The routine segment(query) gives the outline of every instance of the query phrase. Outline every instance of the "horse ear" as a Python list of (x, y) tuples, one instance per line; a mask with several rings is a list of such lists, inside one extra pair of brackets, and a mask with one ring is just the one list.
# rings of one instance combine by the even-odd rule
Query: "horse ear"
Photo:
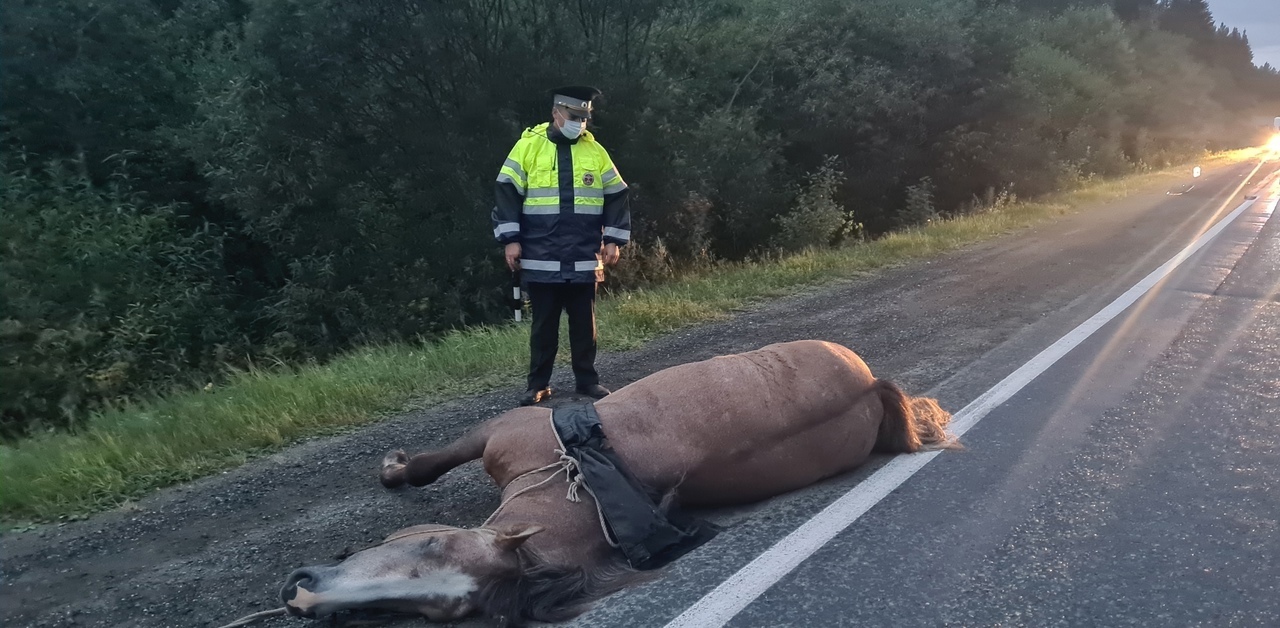
[(496, 530), (498, 533), (495, 543), (502, 551), (513, 551), (524, 543), (529, 538), (535, 534), (544, 531), (544, 527), (538, 525), (528, 524), (517, 524)]

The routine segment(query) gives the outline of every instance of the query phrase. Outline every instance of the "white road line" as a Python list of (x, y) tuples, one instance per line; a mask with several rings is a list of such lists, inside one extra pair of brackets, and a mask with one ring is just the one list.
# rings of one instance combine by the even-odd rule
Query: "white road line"
[[(941, 452), (899, 455), (731, 576), (669, 623), (665, 628), (709, 628), (722, 626), (779, 580), (908, 479)], [(1252, 199), (1245, 201), (1184, 249), (1097, 313), (1030, 360), (954, 415), (952, 425), (953, 432), (960, 436), (992, 410), (1007, 400), (1066, 354), (1139, 299), (1189, 257), (1218, 235), (1223, 229), (1257, 201)]]

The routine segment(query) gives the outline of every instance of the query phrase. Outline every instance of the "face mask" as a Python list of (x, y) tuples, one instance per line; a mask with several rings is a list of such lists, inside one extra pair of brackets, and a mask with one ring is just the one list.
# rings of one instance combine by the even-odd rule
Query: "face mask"
[(580, 135), (583, 129), (583, 122), (577, 121), (565, 120), (563, 125), (560, 129), (560, 131), (567, 139), (575, 139)]

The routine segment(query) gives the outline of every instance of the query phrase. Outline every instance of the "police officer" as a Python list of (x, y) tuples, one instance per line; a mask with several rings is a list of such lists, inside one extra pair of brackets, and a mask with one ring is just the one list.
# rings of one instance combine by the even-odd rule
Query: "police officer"
[(549, 385), (559, 340), (559, 322), (562, 309), (568, 318), (572, 365), (577, 392), (599, 400), (610, 393), (600, 383), (594, 365), (596, 350), (595, 306), (597, 283), (604, 280), (604, 266), (617, 263), (620, 249), (630, 241), (630, 214), (627, 206), (628, 188), (606, 150), (586, 128), (592, 117), (593, 101), (601, 92), (589, 86), (565, 86), (552, 91), (551, 120), (525, 130), (500, 168), (496, 185), (496, 203), (491, 217), (497, 241), (505, 246), (506, 263), (514, 271), (518, 268), (532, 308), (529, 369), (526, 392), (519, 403), (526, 406), (540, 402), (552, 393)]

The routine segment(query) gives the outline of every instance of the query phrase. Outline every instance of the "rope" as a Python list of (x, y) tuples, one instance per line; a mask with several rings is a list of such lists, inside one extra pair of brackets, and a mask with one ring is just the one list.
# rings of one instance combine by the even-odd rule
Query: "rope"
[(285, 607), (281, 607), (275, 609), (254, 613), (219, 628), (237, 628), (251, 624), (266, 618), (274, 616), (284, 615), (288, 612)]
[(581, 501), (578, 492), (580, 488), (585, 488), (595, 502), (597, 515), (606, 543), (615, 549), (620, 545), (612, 539), (599, 502), (590, 487), (584, 482), (577, 460), (567, 454), (567, 450), (554, 426), (554, 420), (550, 419), (553, 434), (560, 446), (553, 451), (559, 456), (557, 461), (517, 476), (510, 484), (517, 482), (526, 477), (549, 470), (556, 469), (551, 475), (541, 481), (520, 490), (503, 500), (499, 506), (485, 521), (481, 527), (489, 525), (496, 516), (513, 500), (523, 494), (547, 483), (562, 471), (565, 471), (565, 478), (569, 485), (566, 496), (567, 500), (576, 503)]
[(499, 506), (485, 521), (482, 526), (486, 526), (513, 500), (523, 494), (539, 487), (552, 480), (563, 471), (565, 475), (565, 480), (569, 485), (566, 495), (566, 499), (576, 503), (581, 501), (577, 491), (583, 484), (581, 474), (574, 475), (578, 470), (577, 460), (568, 455), (564, 449), (556, 449), (559, 459), (555, 462), (522, 474), (510, 482), (517, 482), (529, 476), (549, 470), (556, 469), (553, 473), (541, 481), (521, 489), (504, 500)]

